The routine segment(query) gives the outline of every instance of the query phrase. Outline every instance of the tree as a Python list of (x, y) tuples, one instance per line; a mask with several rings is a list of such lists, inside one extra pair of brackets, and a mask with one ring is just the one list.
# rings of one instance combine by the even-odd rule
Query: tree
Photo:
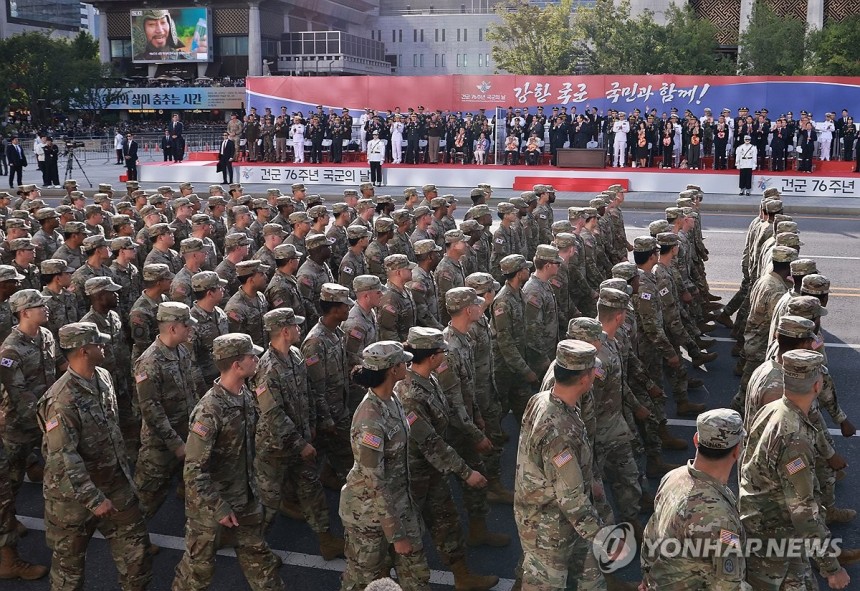
[(525, 0), (506, 0), (495, 7), (502, 23), (489, 25), (487, 37), (493, 43), (492, 54), (495, 63), (501, 69), (514, 74), (527, 75), (563, 75), (573, 72), (577, 62), (577, 47), (569, 23), (572, 0), (563, 0), (557, 4), (548, 4), (542, 8)]
[(661, 28), (659, 36), (655, 38), (651, 57), (653, 64), (652, 73), (668, 73), (682, 75), (724, 75), (733, 74), (737, 68), (734, 61), (719, 55), (717, 37), (718, 32), (716, 26), (709, 21), (698, 17), (690, 4), (680, 8), (672, 4), (666, 12), (667, 20), (666, 25)]
[(586, 71), (590, 74), (645, 74), (650, 72), (654, 66), (651, 52), (653, 41), (660, 33), (660, 26), (653, 20), (653, 13), (647, 10), (635, 18), (631, 17), (629, 0), (624, 0), (617, 4), (611, 0), (599, 0), (591, 7), (579, 7), (573, 18), (572, 25)]
[(828, 22), (822, 30), (811, 31), (807, 44), (809, 59), (806, 72), (814, 75), (831, 76), (860, 76), (860, 15), (854, 15), (837, 22)]
[(739, 43), (738, 69), (740, 74), (749, 75), (793, 75), (802, 73), (806, 32), (806, 22), (791, 16), (779, 16), (764, 2), (760, 0), (755, 3), (748, 27), (740, 36)]

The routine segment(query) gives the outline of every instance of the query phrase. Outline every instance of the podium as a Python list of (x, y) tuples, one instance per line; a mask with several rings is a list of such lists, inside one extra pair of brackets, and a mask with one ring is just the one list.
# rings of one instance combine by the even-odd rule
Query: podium
[(606, 154), (604, 150), (599, 148), (591, 149), (565, 148), (559, 148), (557, 151), (557, 167), (562, 168), (580, 168), (603, 169), (606, 165)]

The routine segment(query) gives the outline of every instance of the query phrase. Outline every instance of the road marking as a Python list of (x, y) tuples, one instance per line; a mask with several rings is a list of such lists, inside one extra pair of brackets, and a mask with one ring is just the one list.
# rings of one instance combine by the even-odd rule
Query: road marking
[[(689, 427), (696, 428), (697, 424), (696, 420), (680, 419), (667, 419), (667, 425), (674, 426)], [(842, 436), (841, 430), (834, 428), (829, 428), (828, 430), (831, 435), (836, 436)], [(852, 437), (860, 437), (860, 432), (854, 434)]]
[[(838, 297), (860, 297), (860, 293), (848, 293), (841, 291), (831, 291), (829, 294), (831, 298)], [(721, 291), (729, 293), (733, 293), (737, 291), (739, 285), (735, 285), (734, 287), (711, 287), (711, 291), (717, 292)], [(856, 288), (840, 288), (845, 290), (850, 289), (858, 289)]]
[(805, 252), (803, 255), (804, 258), (823, 259), (849, 260), (860, 260), (860, 257), (839, 256), (821, 255), (814, 254), (807, 255)]
[[(336, 572), (344, 572), (346, 562), (342, 559), (337, 559), (330, 561), (326, 561), (320, 556), (274, 549), (271, 550), (287, 565)], [(185, 542), (184, 538), (159, 534), (150, 533), (150, 540), (159, 547), (185, 552)], [(431, 570), (431, 583), (453, 587), (454, 583), (453, 573), (447, 571)], [(45, 524), (43, 519), (26, 516), (18, 515), (18, 520), (29, 529), (41, 531), (45, 531)], [(514, 583), (512, 579), (500, 578), (499, 582), (493, 589), (500, 591), (510, 591)], [(235, 551), (231, 549), (222, 549), (216, 553), (221, 556), (236, 557)], [(94, 537), (104, 539), (101, 533), (96, 530)]]
[[(833, 343), (825, 342), (825, 348), (846, 348), (854, 350), (860, 350), (860, 344), (837, 343)], [(705, 335), (712, 340), (720, 342), (726, 342), (735, 343), (736, 339), (731, 338), (727, 337), (712, 337)]]

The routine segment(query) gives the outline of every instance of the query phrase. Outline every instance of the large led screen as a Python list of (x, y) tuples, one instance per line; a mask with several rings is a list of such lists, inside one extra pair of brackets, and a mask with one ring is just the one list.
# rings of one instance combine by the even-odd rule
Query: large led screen
[(208, 9), (201, 7), (192, 8), (146, 9), (130, 11), (132, 51), (133, 61), (142, 63), (188, 61), (193, 62), (211, 62), (211, 51), (209, 47), (210, 22)]

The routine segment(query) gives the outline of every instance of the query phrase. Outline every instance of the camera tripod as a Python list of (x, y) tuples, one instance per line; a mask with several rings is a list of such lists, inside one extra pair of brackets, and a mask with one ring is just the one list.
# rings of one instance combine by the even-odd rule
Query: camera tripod
[(67, 157), (67, 162), (65, 172), (64, 180), (68, 180), (72, 178), (75, 163), (91, 188), (92, 188), (92, 184), (80, 162), (75, 154), (73, 149), (67, 149), (66, 153)]

